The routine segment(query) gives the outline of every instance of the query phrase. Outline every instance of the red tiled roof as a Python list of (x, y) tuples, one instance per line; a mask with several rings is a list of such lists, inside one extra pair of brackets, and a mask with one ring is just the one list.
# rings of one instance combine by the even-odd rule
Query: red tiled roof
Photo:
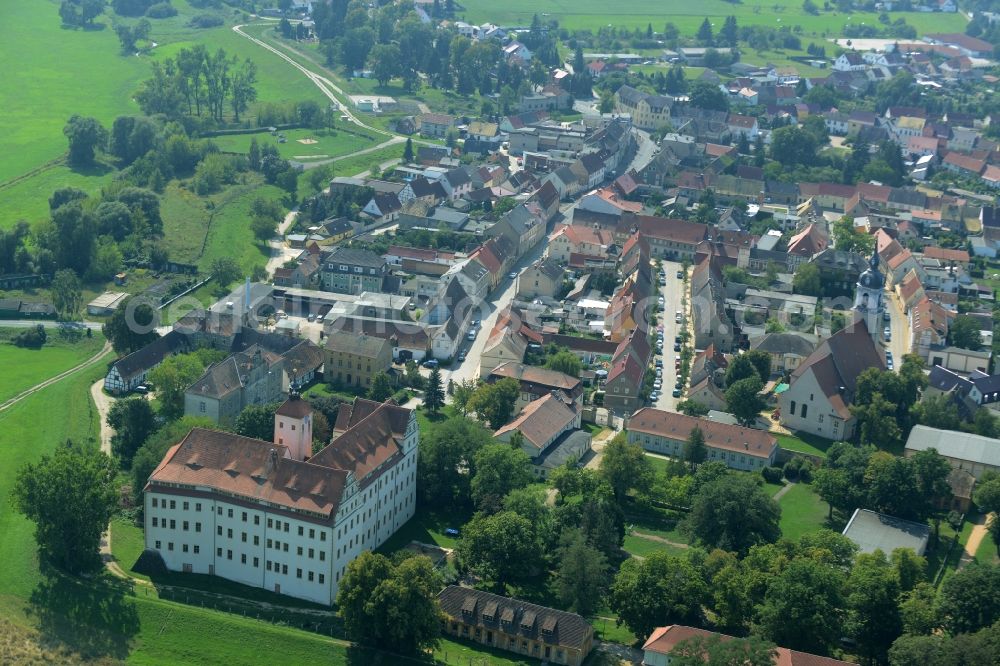
[(946, 261), (953, 261), (963, 263), (967, 263), (971, 260), (967, 251), (958, 249), (942, 248), (935, 246), (928, 246), (924, 248), (923, 253), (925, 257)]
[(634, 413), (628, 423), (628, 430), (667, 438), (678, 441), (685, 441), (695, 427), (700, 428), (704, 434), (706, 445), (713, 448), (736, 452), (756, 457), (769, 457), (777, 444), (777, 440), (767, 432), (689, 416), (677, 413), (651, 408), (642, 408)]

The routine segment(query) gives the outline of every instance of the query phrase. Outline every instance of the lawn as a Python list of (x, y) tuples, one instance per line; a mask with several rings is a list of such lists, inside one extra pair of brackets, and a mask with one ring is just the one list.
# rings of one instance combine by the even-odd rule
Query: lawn
[[(726, 16), (734, 15), (740, 25), (801, 26), (804, 35), (838, 35), (847, 23), (878, 25), (877, 14), (862, 12), (843, 13), (823, 12), (815, 16), (804, 13), (800, 0), (774, 0), (768, 3), (760, 2), (734, 3), (723, 0), (705, 0), (696, 4), (677, 2), (664, 3), (660, 0), (636, 0), (611, 8), (599, 0), (578, 0), (574, 2), (552, 1), (513, 0), (500, 4), (487, 0), (464, 0), (461, 4), (465, 11), (459, 13), (458, 18), (476, 24), (488, 21), (504, 25), (529, 26), (534, 15), (538, 14), (544, 20), (557, 20), (561, 29), (588, 29), (594, 32), (609, 25), (630, 30), (650, 26), (661, 32), (666, 22), (674, 23), (684, 35), (694, 35), (706, 16), (719, 28)], [(965, 19), (959, 14), (924, 14), (913, 12), (891, 12), (890, 19), (903, 18), (921, 33), (933, 31), (964, 31)]]
[(684, 554), (685, 550), (665, 543), (632, 535), (625, 535), (624, 540), (623, 549), (631, 555), (641, 557), (646, 557), (658, 552), (666, 552), (672, 555), (680, 555)]
[(88, 359), (100, 350), (104, 343), (104, 338), (99, 332), (91, 338), (82, 337), (76, 342), (61, 338), (55, 330), (49, 329), (47, 343), (40, 349), (30, 349), (20, 348), (6, 342), (7, 338), (25, 329), (0, 329), (0, 365), (3, 369), (3, 380), (0, 384), (0, 403), (33, 386)]
[(254, 198), (276, 199), (282, 197), (282, 191), (273, 186), (263, 184), (258, 175), (245, 174), (245, 183), (231, 186), (216, 194), (205, 197), (199, 196), (174, 181), (166, 188), (161, 200), (161, 214), (163, 219), (165, 243), (172, 260), (196, 264), (205, 272), (215, 258), (226, 256), (234, 259), (248, 275), (254, 266), (266, 264), (268, 256), (266, 247), (256, 241), (249, 226), (249, 210)]
[[(213, 137), (212, 141), (223, 151), (247, 154), (253, 137), (261, 144), (270, 143), (276, 147), (283, 158), (303, 161), (316, 160), (348, 154), (374, 144), (377, 138), (360, 130), (323, 130), (298, 129), (283, 131), (287, 143), (280, 143), (267, 132)], [(315, 141), (316, 143), (301, 143), (301, 141)]]
[(472, 518), (471, 513), (455, 510), (449, 510), (435, 511), (419, 507), (414, 516), (379, 548), (385, 552), (392, 552), (402, 549), (412, 541), (432, 544), (446, 548), (455, 548), (458, 543), (458, 538), (449, 536), (444, 533), (447, 528), (460, 528)]
[(49, 218), (48, 199), (55, 190), (64, 187), (76, 187), (92, 195), (98, 194), (103, 186), (110, 182), (114, 172), (106, 168), (98, 168), (86, 171), (73, 169), (61, 163), (56, 163), (34, 172), (31, 176), (15, 181), (7, 181), (7, 184), (0, 184), (0, 198), (5, 203), (0, 209), (0, 229), (10, 228), (18, 221), (23, 220), (32, 223)]
[(809, 454), (822, 458), (826, 458), (826, 450), (834, 443), (830, 440), (801, 432), (790, 435), (779, 433), (771, 433), (777, 440), (780, 447), (791, 451)]
[(799, 483), (790, 488), (779, 501), (781, 512), (780, 525), (782, 536), (793, 541), (797, 540), (804, 534), (831, 526), (827, 524), (828, 507), (813, 490), (810, 485)]

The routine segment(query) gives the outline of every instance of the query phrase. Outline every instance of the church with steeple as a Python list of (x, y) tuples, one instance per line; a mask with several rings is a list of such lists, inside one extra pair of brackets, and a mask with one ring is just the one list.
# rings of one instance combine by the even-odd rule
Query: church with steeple
[(885, 283), (885, 278), (879, 268), (879, 256), (877, 251), (873, 251), (869, 264), (869, 268), (861, 274), (857, 283), (854, 309), (859, 319), (863, 319), (873, 340), (877, 342), (880, 324), (885, 311), (884, 291)]

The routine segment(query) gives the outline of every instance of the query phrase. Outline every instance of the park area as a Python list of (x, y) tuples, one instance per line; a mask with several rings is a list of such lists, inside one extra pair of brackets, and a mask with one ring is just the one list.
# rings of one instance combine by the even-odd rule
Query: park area
[[(235, 134), (212, 137), (212, 140), (222, 151), (247, 154), (252, 139), (256, 139), (259, 144), (269, 143), (275, 146), (282, 158), (305, 162), (342, 156), (371, 146), (378, 142), (377, 138), (353, 125), (349, 128), (341, 129), (295, 129), (278, 131), (273, 133), (264, 131), (253, 134)], [(278, 140), (284, 138), (284, 143)]]

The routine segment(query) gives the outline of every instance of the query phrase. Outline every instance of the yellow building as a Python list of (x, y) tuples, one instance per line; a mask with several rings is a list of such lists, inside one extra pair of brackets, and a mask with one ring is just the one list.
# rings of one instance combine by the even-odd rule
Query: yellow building
[(324, 378), (326, 382), (348, 386), (366, 388), (370, 387), (374, 376), (378, 373), (387, 371), (392, 365), (392, 346), (389, 340), (381, 338), (342, 331), (333, 331), (327, 336), (324, 348)]

